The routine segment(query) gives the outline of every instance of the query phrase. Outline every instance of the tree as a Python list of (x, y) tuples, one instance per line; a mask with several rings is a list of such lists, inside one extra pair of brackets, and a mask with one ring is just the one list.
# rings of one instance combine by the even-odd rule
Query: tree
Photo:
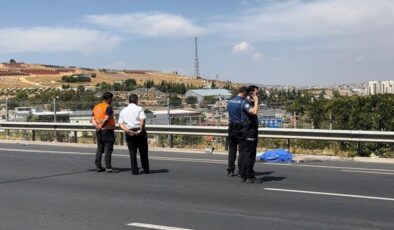
[(20, 101), (24, 101), (28, 99), (28, 95), (26, 91), (20, 91), (18, 92), (17, 92), (16, 96), (16, 100)]
[(171, 106), (178, 106), (182, 105), (182, 99), (176, 95), (171, 96), (169, 98), (169, 102)]
[(204, 103), (209, 105), (211, 104), (215, 104), (218, 100), (219, 99), (215, 96), (204, 96)]
[(127, 91), (131, 91), (137, 88), (137, 84), (135, 79), (129, 78), (131, 79), (128, 79), (123, 82), (124, 86), (124, 90)]
[(197, 97), (193, 96), (188, 96), (186, 99), (186, 103), (190, 105), (196, 104), (198, 102)]
[(63, 90), (70, 89), (70, 85), (68, 84), (62, 84), (62, 88)]
[(83, 85), (79, 85), (77, 88), (77, 94), (80, 95), (84, 94), (85, 92), (85, 87)]
[(146, 88), (149, 88), (147, 89), (154, 87), (155, 85), (154, 81), (152, 80), (147, 80), (144, 84)]

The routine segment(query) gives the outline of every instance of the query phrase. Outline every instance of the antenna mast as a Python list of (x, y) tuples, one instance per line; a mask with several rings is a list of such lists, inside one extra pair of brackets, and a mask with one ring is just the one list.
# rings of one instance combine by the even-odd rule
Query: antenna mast
[(198, 78), (200, 77), (200, 72), (199, 68), (200, 68), (199, 64), (198, 49), (198, 44), (197, 37), (195, 37), (195, 67), (194, 65), (195, 69), (195, 77)]

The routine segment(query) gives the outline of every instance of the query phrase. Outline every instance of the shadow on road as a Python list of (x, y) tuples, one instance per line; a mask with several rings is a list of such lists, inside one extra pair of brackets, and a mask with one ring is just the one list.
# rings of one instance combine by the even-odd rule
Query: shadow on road
[[(163, 173), (168, 173), (171, 171), (168, 169), (157, 169), (155, 170), (150, 170), (150, 174)], [(131, 172), (131, 169), (129, 168), (115, 168), (121, 171), (119, 172)]]
[(255, 172), (255, 176), (272, 175), (271, 174), (275, 172), (271, 171), (268, 171), (266, 172)]
[[(286, 177), (282, 177), (268, 176), (274, 173), (274, 171), (267, 171), (265, 172), (255, 172), (255, 176), (259, 178), (257, 179), (260, 180), (262, 182), (279, 181), (286, 179)], [(258, 176), (262, 176), (263, 177), (258, 177)]]
[(170, 171), (167, 169), (160, 169), (156, 170), (150, 170), (151, 175), (152, 174), (159, 173), (167, 173)]
[(10, 183), (21, 182), (37, 180), (51, 178), (65, 176), (79, 174), (87, 173), (96, 170), (82, 170), (84, 171), (79, 171), (67, 173), (57, 174), (44, 176), (40, 176), (27, 178), (19, 179), (4, 181), (0, 181), (0, 184), (5, 184)]
[(280, 181), (286, 179), (286, 177), (281, 177), (269, 176), (265, 176), (267, 177), (262, 177), (258, 179), (261, 180), (263, 182), (278, 181)]

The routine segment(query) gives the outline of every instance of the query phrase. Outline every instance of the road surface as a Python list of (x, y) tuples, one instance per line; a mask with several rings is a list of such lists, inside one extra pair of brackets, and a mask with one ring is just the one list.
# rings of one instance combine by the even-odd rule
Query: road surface
[(394, 229), (394, 165), (341, 162), (327, 162), (304, 164), (269, 164), (257, 163), (255, 169), (263, 184), (248, 184), (240, 182), (238, 177), (230, 178), (225, 175), (226, 163), (226, 156), (199, 154), (163, 152), (150, 152), (150, 159), (152, 174), (133, 176), (129, 168), (129, 159), (126, 150), (115, 150), (113, 158), (113, 166), (122, 170), (119, 174), (95, 173), (94, 168), (94, 148), (7, 144), (2, 143), (0, 147), (0, 229), (58, 230), (109, 229), (140, 230), (149, 229), (302, 229)]

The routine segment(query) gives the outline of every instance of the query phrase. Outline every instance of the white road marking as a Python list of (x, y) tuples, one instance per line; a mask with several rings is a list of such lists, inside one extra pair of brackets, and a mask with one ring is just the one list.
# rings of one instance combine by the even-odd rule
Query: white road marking
[[(376, 171), (379, 172), (387, 172), (394, 173), (394, 170), (388, 169), (365, 168), (353, 167), (334, 166), (316, 165), (295, 164), (277, 163), (263, 163), (266, 165), (284, 166), (293, 167), (319, 168), (331, 169), (348, 170)], [(148, 158), (155, 160), (184, 162), (201, 163), (227, 164), (227, 160), (206, 159), (198, 158), (174, 157), (169, 157), (151, 156)], [(41, 153), (61, 154), (74, 155), (95, 155), (95, 153), (79, 152), (60, 151), (44, 150), (17, 149), (1, 148), (0, 147), (0, 151), (20, 152)], [(116, 154), (112, 154), (112, 156), (121, 157), (129, 157), (128, 155)]]
[(369, 171), (354, 170), (342, 170), (340, 171), (347, 172), (358, 173), (373, 174), (388, 175), (394, 175), (394, 173), (386, 172)]
[(129, 226), (143, 228), (151, 229), (164, 230), (191, 230), (193, 229), (183, 228), (167, 226), (157, 225), (141, 223), (130, 223), (126, 225)]
[(272, 165), (284, 166), (297, 167), (315, 168), (319, 168), (336, 169), (341, 169), (356, 170), (375, 171), (390, 172), (394, 172), (394, 170), (389, 169), (385, 169), (367, 168), (352, 167), (334, 166), (316, 165), (294, 164), (291, 164), (275, 163), (265, 163), (263, 164)]
[(311, 194), (318, 195), (330, 196), (345, 197), (355, 198), (368, 199), (377, 200), (394, 201), (394, 198), (381, 197), (369, 196), (358, 195), (348, 194), (335, 193), (319, 192), (313, 191), (297, 190), (287, 189), (269, 188), (264, 188), (265, 190), (272, 191), (286, 192), (295, 193)]
[[(228, 162), (225, 160), (206, 159), (192, 158), (186, 158), (172, 157), (168, 157), (150, 156), (149, 158), (154, 160), (173, 161), (185, 162), (206, 163), (225, 164)], [(70, 155), (95, 155), (95, 153), (74, 152), (62, 151), (43, 150), (39, 150), (19, 149), (14, 149), (0, 148), (0, 151), (20, 152), (39, 153), (61, 154)], [(116, 154), (112, 154), (112, 156), (123, 157), (129, 157), (128, 155)]]

